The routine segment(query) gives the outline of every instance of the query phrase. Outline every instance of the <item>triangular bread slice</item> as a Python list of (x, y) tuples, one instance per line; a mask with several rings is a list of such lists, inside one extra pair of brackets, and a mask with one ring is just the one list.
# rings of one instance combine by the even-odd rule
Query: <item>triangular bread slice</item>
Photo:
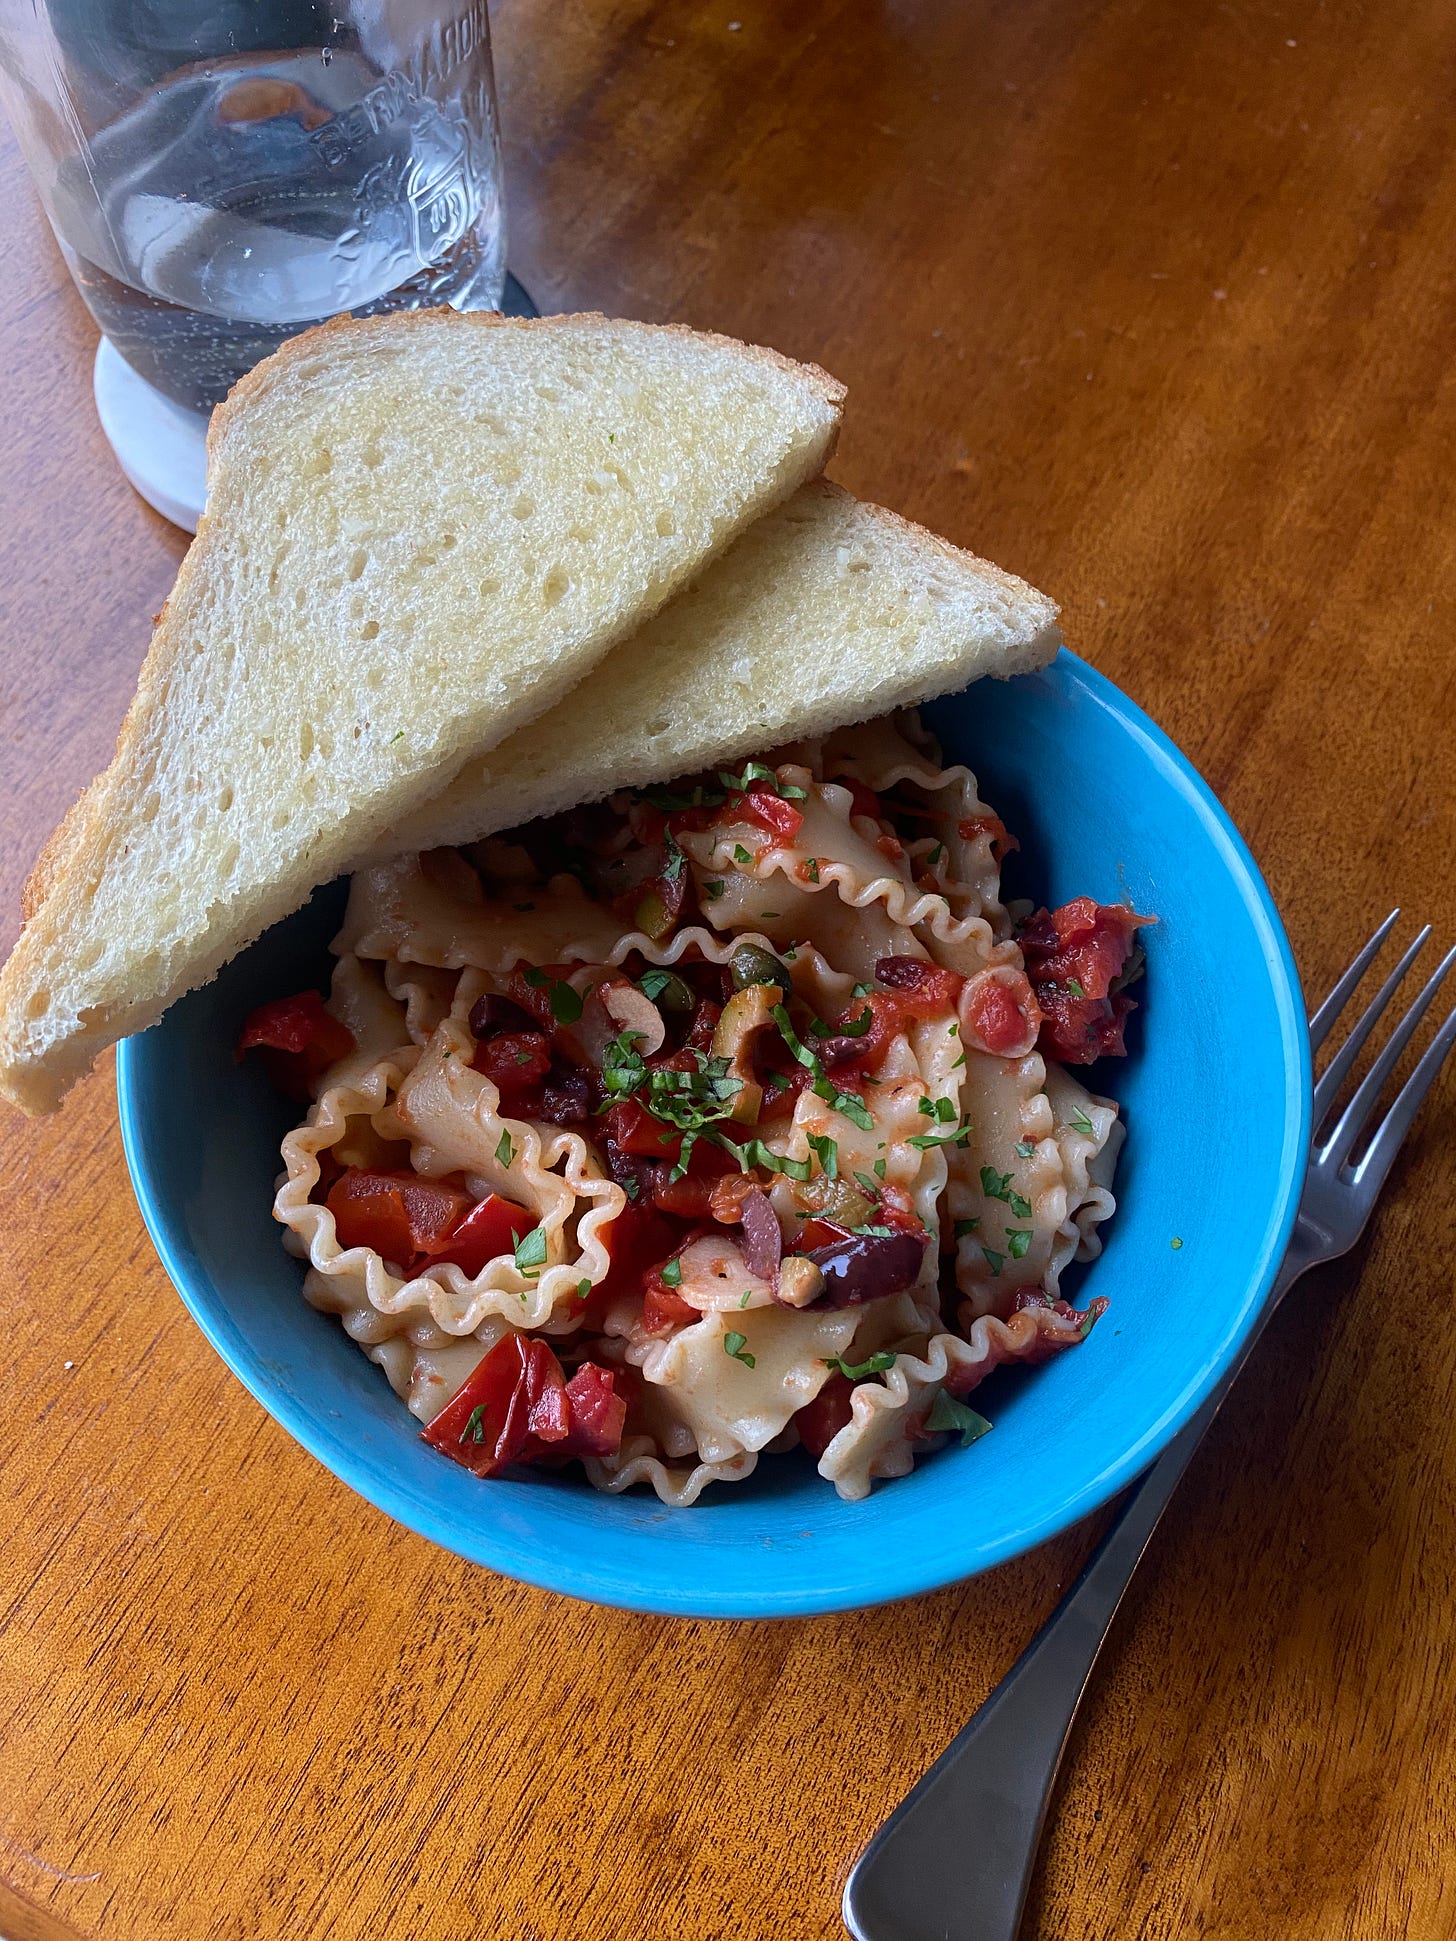
[(0, 1091), (30, 1112), (49, 1111), (105, 1045), (146, 1025), (437, 791), (439, 780), (538, 716), (751, 522), (820, 470), (836, 437), (843, 388), (820, 371), (718, 336), (583, 315), (526, 322), (444, 311), (330, 324), (294, 339), (242, 381), (212, 419), (208, 508), (156, 631), (111, 767), (83, 797), (42, 856), (21, 937), (0, 978)]
[(373, 857), (467, 841), (632, 786), (642, 786), (758, 753), (953, 691), (987, 675), (1003, 678), (1046, 665), (1060, 647), (1056, 605), (1026, 583), (881, 508), (863, 503), (827, 481), (814, 481), (747, 531), (726, 555), (612, 653), (549, 713), (464, 769), (436, 799), (394, 826)]

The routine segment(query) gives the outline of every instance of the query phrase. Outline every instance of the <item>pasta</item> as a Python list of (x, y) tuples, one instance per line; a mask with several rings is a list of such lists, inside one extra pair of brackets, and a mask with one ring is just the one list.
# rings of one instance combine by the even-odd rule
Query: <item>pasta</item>
[(1143, 916), (1081, 898), (1051, 912), (1003, 903), (999, 871), (1012, 839), (964, 767), (947, 766), (913, 714), (797, 744), (734, 772), (633, 792), (463, 848), (400, 857), (354, 876), (328, 998), (306, 991), (259, 1008), (240, 1038), (309, 1109), (285, 1139), (274, 1213), (306, 1269), (303, 1292), (377, 1363), (435, 1448), (486, 1477), (511, 1464), (580, 1462), (591, 1485), (613, 1493), (643, 1484), (676, 1508), (801, 1447), (841, 1496), (854, 1501), (953, 1435), (968, 1443), (991, 1427), (965, 1399), (996, 1366), (1041, 1362), (1083, 1341), (1107, 1302), (1071, 1307), (1062, 1276), (1099, 1252), (1122, 1128), (1117, 1103), (1085, 1088), (1071, 1069), (1121, 1052)]

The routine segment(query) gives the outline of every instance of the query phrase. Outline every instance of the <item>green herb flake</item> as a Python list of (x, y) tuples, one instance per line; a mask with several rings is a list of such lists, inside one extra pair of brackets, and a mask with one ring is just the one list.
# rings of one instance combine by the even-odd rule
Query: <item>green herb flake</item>
[(1170, 1243), (1172, 1250), (1177, 1251), (1182, 1249), (1183, 1245), (1182, 1239), (1178, 1236), (1174, 1236)]
[(981, 1250), (986, 1261), (991, 1270), (993, 1275), (999, 1275), (1004, 1265), (1005, 1256), (1001, 1253), (986, 1247), (982, 1244)]
[(869, 1198), (873, 1200), (878, 1198), (880, 1189), (876, 1180), (863, 1171), (855, 1170), (854, 1177)]
[(391, 745), (404, 737), (406, 731), (400, 728), (391, 738)]
[(853, 1382), (862, 1380), (871, 1375), (885, 1373), (896, 1364), (897, 1354), (887, 1351), (877, 1351), (869, 1356), (862, 1364), (850, 1364), (841, 1357), (824, 1358), (822, 1365), (839, 1371), (844, 1377)]
[(548, 1256), (547, 1238), (545, 1229), (543, 1225), (537, 1227), (518, 1241), (514, 1251), (514, 1259), (517, 1270), (532, 1276), (546, 1263)]
[(523, 1051), (519, 1051), (514, 1054), (514, 1062), (519, 1066), (529, 1065), (532, 1061), (531, 1055)]
[(892, 1238), (893, 1229), (886, 1224), (876, 1223), (854, 1226), (847, 1230), (855, 1236)]
[(955, 1070), (963, 1069), (966, 1065), (966, 1057), (963, 1050), (950, 1069)]
[(748, 865), (752, 863), (753, 859), (751, 852), (741, 843), (735, 843), (733, 853), (735, 861), (741, 865)]
[(1025, 1158), (1029, 1158), (1035, 1155), (1037, 1149), (1036, 1142), (1030, 1139), (1023, 1139), (1017, 1142), (1015, 1149), (1018, 1156)]
[(777, 1155), (759, 1139), (751, 1139), (738, 1146), (721, 1136), (716, 1142), (739, 1159), (740, 1166), (744, 1170), (756, 1165), (776, 1174), (780, 1174), (801, 1183), (807, 1182), (812, 1172), (812, 1163), (809, 1159), (795, 1160)]
[(956, 1146), (964, 1148), (968, 1144), (970, 1129), (967, 1125), (945, 1134), (929, 1134), (912, 1136), (907, 1142), (910, 1146), (922, 1151), (938, 1146)]
[(544, 970), (534, 966), (523, 967), (522, 975), (526, 983), (533, 988), (544, 988), (550, 981)]
[(671, 980), (672, 974), (662, 969), (653, 969), (646, 972), (639, 981), (639, 988), (649, 1000), (655, 1003)]
[(666, 862), (662, 874), (664, 882), (675, 883), (681, 875), (686, 857), (670, 831), (665, 834), (665, 848)]
[[(768, 921), (777, 920), (782, 914), (776, 911), (765, 910), (760, 913), (763, 920)], [(786, 954), (791, 962), (795, 954), (792, 950)]]
[(830, 1135), (816, 1135), (811, 1133), (807, 1135), (808, 1143), (818, 1156), (823, 1173), (830, 1180), (838, 1179), (838, 1144)]
[(1015, 1229), (1008, 1227), (1006, 1231), (1008, 1248), (1011, 1258), (1018, 1260), (1024, 1258), (1028, 1251), (1033, 1237), (1032, 1229)]
[(592, 1281), (588, 1278), (583, 1278), (577, 1283), (576, 1296), (578, 1300), (585, 1301), (588, 1297), (592, 1288)]
[(1078, 1107), (1073, 1110), (1068, 1121), (1070, 1128), (1086, 1136), (1096, 1136), (1096, 1130), (1090, 1119), (1082, 1108)]
[(752, 1290), (746, 1289), (739, 1298), (738, 1307), (742, 1309), (747, 1307), (752, 1297)]
[(515, 1154), (512, 1139), (508, 1130), (503, 1130), (495, 1151), (495, 1157), (498, 1163), (508, 1168), (512, 1165)]
[(852, 986), (851, 997), (855, 999), (862, 999), (870, 995), (873, 987), (869, 984), (862, 982), (857, 982)]
[(469, 1441), (479, 1444), (484, 1441), (483, 1419), (486, 1412), (486, 1405), (480, 1404), (473, 1408), (458, 1439), (463, 1444)]
[(704, 882), (704, 891), (710, 901), (715, 901), (722, 897), (725, 887), (724, 879), (713, 879)]
[(921, 1096), (917, 1102), (917, 1109), (920, 1114), (930, 1117), (935, 1117), (935, 1103), (927, 1096)]
[(1031, 1203), (1026, 1197), (1013, 1190), (1006, 1198), (1014, 1217), (1018, 1219), (1030, 1219), (1032, 1215)]
[(939, 864), (944, 853), (944, 845), (938, 842), (928, 856), (926, 861), (933, 868)]
[(948, 1035), (956, 1038), (959, 1034), (958, 1022), (952, 1022), (948, 1027)]
[(788, 1076), (774, 1070), (767, 1075), (768, 1082), (774, 1090), (780, 1092), (788, 1089), (790, 1082)]
[(806, 874), (809, 881), (816, 886), (820, 884), (820, 866), (817, 858), (810, 858), (806, 865)]
[(983, 1166), (980, 1170), (980, 1179), (982, 1191), (986, 1197), (1009, 1202), (1010, 1194), (1011, 1173), (1000, 1174), (993, 1167)]
[(728, 1331), (724, 1337), (724, 1348), (727, 1355), (751, 1369), (756, 1366), (756, 1358), (746, 1350), (746, 1336), (736, 1331)]
[(1067, 992), (1072, 998), (1080, 1000), (1085, 998), (1086, 994), (1083, 986), (1080, 981), (1074, 978), (1069, 978), (1066, 987)]
[(641, 1192), (641, 1181), (635, 1177), (629, 1177), (623, 1184), (623, 1189), (629, 1202), (635, 1203)]
[(886, 1161), (883, 1157), (875, 1161), (872, 1169), (876, 1176), (883, 1182), (886, 1170)]
[(958, 1433), (961, 1439), (961, 1447), (965, 1448), (989, 1432), (993, 1426), (988, 1420), (942, 1389), (938, 1393), (925, 1419), (925, 1426), (928, 1431)]
[(660, 1278), (664, 1286), (671, 1288), (677, 1288), (682, 1282), (682, 1267), (680, 1259), (675, 1258), (666, 1263), (660, 1272)]
[(954, 1238), (959, 1239), (975, 1232), (980, 1224), (979, 1217), (974, 1216), (955, 1220), (953, 1228)]

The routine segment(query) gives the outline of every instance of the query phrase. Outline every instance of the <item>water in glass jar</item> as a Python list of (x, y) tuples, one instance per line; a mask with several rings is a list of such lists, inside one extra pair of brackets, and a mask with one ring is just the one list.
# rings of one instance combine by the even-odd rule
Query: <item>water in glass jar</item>
[(206, 411), (256, 362), (306, 325), (348, 309), (357, 314), (446, 303), (469, 309), (496, 305), (504, 278), (502, 221), (488, 116), (471, 126), (402, 73), (382, 75), (357, 51), (345, 47), (205, 63), (167, 79), (91, 140), (88, 173), (57, 181), (52, 216), (71, 270), (105, 334), (141, 376), (183, 405)]

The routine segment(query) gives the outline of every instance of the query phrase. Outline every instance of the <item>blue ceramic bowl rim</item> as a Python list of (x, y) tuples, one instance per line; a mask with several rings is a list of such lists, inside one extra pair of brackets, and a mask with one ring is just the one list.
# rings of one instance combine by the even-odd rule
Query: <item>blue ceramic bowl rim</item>
[(723, 1586), (710, 1591), (654, 1588), (638, 1596), (602, 1596), (591, 1561), (577, 1562), (567, 1550), (520, 1553), (513, 1547), (493, 1545), (488, 1532), (463, 1532), (442, 1514), (422, 1513), (416, 1502), (364, 1472), (299, 1399), (234, 1339), (214, 1311), (222, 1305), (177, 1246), (161, 1215), (164, 1186), (155, 1176), (139, 1111), (139, 1039), (125, 1039), (118, 1046), (116, 1081), (124, 1152), (142, 1217), (166, 1272), (207, 1340), (248, 1391), (298, 1443), (359, 1496), (404, 1526), (457, 1556), (547, 1589), (601, 1604), (668, 1616), (750, 1619), (816, 1615), (877, 1605), (941, 1589), (1022, 1555), (1099, 1509), (1155, 1460), (1209, 1394), (1250, 1333), (1286, 1251), (1302, 1192), (1311, 1127), (1312, 1081), (1310, 1049), (1299, 975), (1275, 903), (1246, 844), (1222, 805), (1186, 756), (1134, 701), (1071, 650), (1062, 648), (1057, 662), (1138, 741), (1160, 778), (1192, 804), (1222, 863), (1239, 889), (1263, 945), (1284, 1054), (1283, 1138), (1275, 1213), (1250, 1274), (1243, 1308), (1221, 1348), (1190, 1378), (1181, 1399), (1135, 1443), (1112, 1458), (1061, 1503), (992, 1543), (949, 1546), (935, 1557), (888, 1554), (870, 1596), (846, 1595), (841, 1587), (788, 1592)]

